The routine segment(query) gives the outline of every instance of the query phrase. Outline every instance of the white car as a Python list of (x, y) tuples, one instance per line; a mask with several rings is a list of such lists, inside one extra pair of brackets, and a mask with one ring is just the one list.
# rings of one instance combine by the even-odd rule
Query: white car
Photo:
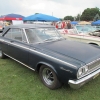
[[(83, 29), (82, 28), (79, 28), (80, 26), (78, 26), (78, 28), (76, 27), (74, 28), (72, 33), (71, 32), (67, 34), (62, 34), (64, 38), (64, 37), (71, 40), (80, 41), (80, 42), (84, 42), (89, 44), (94, 44), (94, 45), (97, 45), (100, 46), (100, 37), (98, 36), (93, 35), (93, 33), (96, 34), (98, 33), (98, 35), (99, 35), (100, 32), (99, 33), (98, 32), (91, 32), (97, 30), (93, 27), (93, 29), (91, 28), (91, 29), (87, 28), (85, 29), (83, 28)], [(87, 27), (89, 27), (89, 25)], [(83, 30), (84, 29), (84, 31)], [(83, 26), (84, 27), (84, 26)], [(91, 27), (91, 26), (90, 26)], [(79, 29), (78, 29), (79, 28)], [(87, 31), (86, 31), (87, 30)]]

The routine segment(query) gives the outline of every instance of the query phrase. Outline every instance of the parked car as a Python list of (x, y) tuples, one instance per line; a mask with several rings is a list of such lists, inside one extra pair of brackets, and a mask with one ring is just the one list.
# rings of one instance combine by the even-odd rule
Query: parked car
[(80, 42), (84, 42), (90, 44), (96, 45), (100, 46), (100, 30), (99, 30), (93, 26), (88, 25), (86, 26), (81, 27), (83, 26), (81, 25), (77, 25), (79, 26), (75, 26), (73, 30), (73, 31), (70, 32), (66, 34), (61, 34), (62, 36), (70, 40), (79, 41)]
[(97, 46), (95, 46), (83, 43), (68, 40), (62, 37), (61, 35), (56, 28), (50, 25), (37, 25), (31, 24), (33, 25), (26, 24), (22, 24), (24, 25), (20, 25), (6, 26), (4, 30), (2, 36), (0, 36), (0, 58), (4, 58), (7, 56), (14, 60), (31, 69), (31, 70), (39, 72), (39, 75), (41, 80), (45, 86), (51, 89), (56, 89), (62, 86), (62, 83), (69, 84), (71, 88), (77, 89), (79, 88), (91, 80), (95, 78), (100, 75), (100, 48)]
[(81, 34), (82, 33), (87, 34), (97, 30), (98, 29), (94, 26), (88, 25), (77, 25), (74, 27), (77, 31), (77, 32)]

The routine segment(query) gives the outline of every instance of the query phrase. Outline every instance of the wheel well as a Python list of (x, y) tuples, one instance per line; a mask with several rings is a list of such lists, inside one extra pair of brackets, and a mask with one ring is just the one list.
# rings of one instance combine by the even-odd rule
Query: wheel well
[(52, 65), (49, 64), (44, 62), (39, 62), (41, 63), (37, 64), (36, 71), (39, 72), (41, 66), (44, 65), (48, 66), (49, 67), (55, 71), (55, 73), (57, 73), (55, 69), (54, 69)]
[(41, 66), (45, 64), (38, 64), (36, 70), (38, 73), (39, 71)]
[(90, 44), (100, 46), (96, 43), (88, 43)]

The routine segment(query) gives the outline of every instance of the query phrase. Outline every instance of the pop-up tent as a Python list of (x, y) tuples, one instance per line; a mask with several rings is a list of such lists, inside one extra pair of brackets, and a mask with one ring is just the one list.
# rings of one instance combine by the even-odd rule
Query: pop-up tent
[(5, 20), (23, 20), (24, 16), (17, 14), (8, 14), (3, 16), (2, 17), (1, 15), (0, 20), (4, 21)]
[(73, 21), (72, 20), (71, 24), (75, 25), (79, 23), (77, 21)]
[(23, 20), (26, 21), (60, 21), (60, 18), (57, 18), (53, 16), (42, 14), (39, 13), (39, 14), (30, 15), (30, 16), (24, 18)]
[(98, 21), (92, 22), (92, 25), (100, 25), (100, 20), (96, 20)]

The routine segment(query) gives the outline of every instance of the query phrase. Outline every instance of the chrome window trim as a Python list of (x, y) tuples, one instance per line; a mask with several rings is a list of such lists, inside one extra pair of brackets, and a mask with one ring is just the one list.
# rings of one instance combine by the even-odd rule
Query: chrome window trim
[(32, 68), (23, 63), (18, 60), (17, 60), (14, 58), (4, 53), (4, 55), (5, 55), (14, 60), (25, 66), (30, 69), (34, 71), (36, 70)]
[(28, 38), (26, 34), (25, 29), (23, 27), (23, 31), (25, 35), (28, 45), (29, 43)]
[(26, 48), (28, 47), (23, 47), (23, 46), (11, 43), (7, 41), (5, 41), (2, 39), (0, 39), (0, 41), (2, 41), (10, 44), (13, 45), (26, 49), (34, 52), (39, 54), (53, 59), (60, 62), (70, 66), (76, 68), (78, 67), (74, 65), (67, 62), (61, 60), (57, 58), (51, 56), (37, 51), (32, 49)]

